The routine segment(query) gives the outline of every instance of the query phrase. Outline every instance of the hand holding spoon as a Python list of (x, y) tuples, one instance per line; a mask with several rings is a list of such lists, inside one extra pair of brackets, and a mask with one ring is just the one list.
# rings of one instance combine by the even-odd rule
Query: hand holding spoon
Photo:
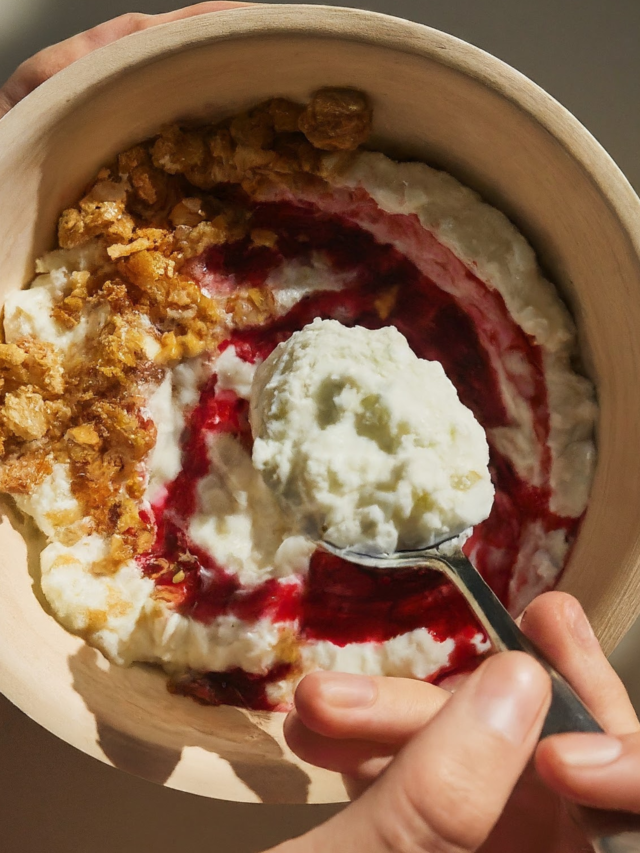
[[(489, 637), (497, 651), (523, 651), (533, 656), (550, 676), (552, 685), (551, 703), (542, 732), (541, 737), (568, 732), (603, 732), (602, 728), (564, 678), (543, 656), (519, 628), (497, 597), (457, 544), (450, 545), (443, 554), (438, 548), (456, 538), (457, 534), (429, 543), (424, 549), (413, 551), (402, 551), (382, 556), (370, 556), (348, 549), (341, 549), (323, 541), (318, 543), (320, 547), (332, 554), (373, 572), (393, 573), (399, 569), (416, 568), (429, 568), (443, 573), (463, 595)], [(640, 833), (626, 833), (597, 839), (593, 842), (596, 853), (638, 853), (640, 849)]]
[(320, 542), (320, 547), (339, 557), (373, 572), (393, 573), (399, 569), (416, 568), (429, 568), (443, 573), (463, 595), (489, 637), (495, 649), (499, 651), (520, 650), (532, 655), (548, 673), (552, 682), (552, 700), (541, 736), (569, 732), (603, 732), (601, 727), (566, 681), (542, 655), (519, 628), (498, 598), (464, 554), (459, 546), (449, 547), (446, 553), (439, 551), (439, 547), (458, 537), (458, 533), (443, 539), (431, 542), (426, 548), (414, 551), (400, 551), (390, 555), (372, 556), (348, 549), (340, 549), (327, 542)]

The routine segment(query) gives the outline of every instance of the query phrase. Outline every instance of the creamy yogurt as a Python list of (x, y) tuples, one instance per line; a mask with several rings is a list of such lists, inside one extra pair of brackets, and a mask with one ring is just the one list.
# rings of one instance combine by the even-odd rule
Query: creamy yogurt
[[(156, 444), (144, 463), (146, 488), (140, 507), (155, 519), (158, 541), (147, 558), (127, 561), (114, 575), (97, 571), (110, 543), (93, 531), (74, 497), (69, 469), (59, 464), (30, 495), (16, 497), (19, 507), (34, 518), (50, 542), (42, 553), (42, 588), (57, 619), (117, 662), (151, 661), (173, 673), (237, 671), (264, 679), (271, 706), (285, 705), (302, 674), (316, 667), (425, 678), (437, 676), (487, 649), (487, 641), (444, 589), (431, 587), (426, 577), (399, 587), (393, 601), (352, 569), (321, 562), (267, 488), (261, 473), (266, 457), (252, 465), (247, 403), (257, 367), (281, 341), (319, 316), (347, 324), (398, 325), (414, 350), (430, 347), (448, 359), (447, 341), (461, 349), (444, 369), (488, 434), (496, 499), (490, 518), (478, 526), (464, 547), (514, 613), (558, 579), (586, 505), (595, 462), (593, 425), (597, 412), (592, 385), (572, 369), (577, 342), (572, 320), (551, 284), (542, 275), (530, 247), (509, 220), (451, 177), (419, 163), (397, 164), (378, 153), (357, 153), (344, 170), (329, 174), (330, 189), (266, 187), (256, 190), (252, 211), (257, 227), (270, 229), (290, 247), (285, 253), (249, 244), (234, 256), (202, 254), (197, 265), (209, 286), (227, 295), (245, 283), (239, 257), (265, 267), (260, 284), (273, 298), (273, 316), (261, 326), (230, 331), (223, 347), (164, 369), (164, 378), (148, 391), (145, 410), (157, 429)], [(39, 263), (32, 287), (8, 297), (3, 324), (8, 343), (31, 335), (55, 345), (64, 358), (82, 358), (84, 345), (107, 321), (102, 311), (86, 311), (72, 330), (52, 320), (51, 310), (79, 273), (114, 268), (98, 240), (49, 254)], [(493, 489), (476, 462), (465, 466), (481, 474), (459, 521), (472, 525), (482, 519)], [(198, 437), (199, 473), (187, 476), (193, 436)], [(158, 353), (157, 335), (149, 325), (145, 346), (149, 359)], [(384, 547), (390, 549), (401, 536), (397, 529), (385, 532)], [(480, 459), (486, 469), (486, 444), (470, 437)], [(344, 504), (345, 490), (335, 504), (336, 527)], [(437, 324), (429, 326), (428, 313), (435, 304)], [(441, 524), (458, 524), (458, 517), (443, 516)], [(455, 462), (442, 451), (441, 468)], [(310, 423), (299, 423), (300, 436)]]

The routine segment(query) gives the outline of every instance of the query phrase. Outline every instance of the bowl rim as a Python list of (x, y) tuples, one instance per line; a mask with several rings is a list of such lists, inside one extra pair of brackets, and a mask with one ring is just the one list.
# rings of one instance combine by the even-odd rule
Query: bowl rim
[[(86, 55), (55, 74), (29, 94), (0, 119), (0, 143), (5, 132), (13, 140), (16, 125), (33, 114), (55, 113), (92, 86), (107, 84), (129, 69), (159, 61), (170, 54), (216, 42), (287, 34), (338, 39), (363, 43), (423, 57), (468, 75), (487, 86), (537, 122), (561, 143), (597, 187), (623, 224), (636, 253), (640, 255), (640, 231), (637, 226), (640, 213), (640, 199), (621, 169), (591, 132), (564, 106), (535, 82), (496, 56), (449, 33), (403, 18), (373, 11), (328, 5), (256, 3), (251, 5), (205, 13), (185, 19), (161, 24), (125, 36)], [(138, 50), (138, 57), (132, 62), (131, 51), (134, 43)]]
[[(429, 59), (474, 79), (491, 89), (546, 130), (574, 160), (614, 213), (635, 256), (640, 257), (640, 202), (629, 182), (610, 156), (589, 131), (563, 106), (534, 82), (498, 58), (451, 35), (418, 23), (379, 13), (335, 6), (261, 4), (205, 14), (156, 26), (127, 36), (80, 59), (45, 82), (0, 119), (0, 153), (19, 143), (25, 129), (37, 118), (43, 134), (67, 113), (75, 99), (83, 97), (88, 90), (111, 84), (132, 69), (159, 62), (172, 55), (221, 42), (289, 35), (350, 41)], [(30, 717), (53, 733), (59, 734), (47, 725), (46, 718), (21, 690), (9, 689), (4, 695)], [(107, 763), (111, 763), (97, 746), (91, 749), (79, 737), (76, 743), (65, 736), (64, 740)], [(169, 780), (166, 785), (184, 790), (191, 790)]]

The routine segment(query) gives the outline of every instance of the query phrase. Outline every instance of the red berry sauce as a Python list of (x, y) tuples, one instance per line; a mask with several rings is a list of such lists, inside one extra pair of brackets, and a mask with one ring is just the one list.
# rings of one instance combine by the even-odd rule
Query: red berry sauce
[[(517, 353), (528, 368), (509, 377), (531, 409), (540, 450), (538, 485), (531, 485), (520, 478), (508, 459), (491, 447), (491, 474), (497, 493), (491, 516), (477, 528), (464, 548), (504, 603), (509, 604), (509, 585), (527, 526), (536, 521), (546, 531), (563, 529), (572, 541), (580, 520), (559, 517), (549, 510), (549, 415), (540, 348), (511, 318), (500, 294), (486, 285), (423, 229), (415, 216), (385, 214), (367, 197), (353, 192), (339, 212), (287, 201), (251, 204), (252, 227), (268, 229), (279, 236), (274, 248), (254, 247), (248, 239), (210, 248), (190, 263), (190, 274), (206, 289), (231, 293), (239, 285), (262, 288), (273, 271), (287, 261), (309, 262), (316, 252), (340, 275), (348, 274), (350, 285), (344, 290), (317, 292), (302, 299), (286, 315), (269, 324), (235, 333), (220, 349), (233, 344), (239, 357), (250, 362), (264, 359), (276, 345), (317, 317), (337, 319), (344, 324), (376, 328), (392, 323), (405, 335), (417, 356), (440, 361), (463, 401), (487, 430), (511, 424), (494, 365), (496, 358)], [(474, 639), (483, 634), (461, 597), (437, 572), (409, 570), (390, 577), (374, 575), (319, 551), (313, 555), (308, 575), (297, 582), (276, 579), (248, 588), (188, 539), (188, 523), (196, 508), (196, 487), (209, 468), (207, 448), (212, 435), (231, 432), (250, 450), (251, 442), (247, 403), (232, 392), (217, 390), (215, 375), (202, 388), (198, 404), (191, 413), (182, 438), (183, 468), (153, 511), (158, 532), (153, 550), (139, 560), (144, 571), (171, 590), (176, 610), (206, 623), (226, 613), (251, 623), (261, 619), (296, 624), (300, 642), (329, 641), (337, 645), (384, 641), (414, 629), (427, 628), (438, 641), (454, 637), (457, 644), (446, 668), (433, 675), (434, 679), (473, 665), (478, 656)], [(272, 709), (266, 692), (269, 684), (293, 674), (290, 664), (280, 664), (267, 673), (256, 675), (237, 670), (193, 675), (173, 685), (173, 689), (211, 704), (235, 704), (257, 709)], [(376, 302), (391, 292), (387, 313), (377, 311)], [(404, 255), (388, 240), (408, 248)]]

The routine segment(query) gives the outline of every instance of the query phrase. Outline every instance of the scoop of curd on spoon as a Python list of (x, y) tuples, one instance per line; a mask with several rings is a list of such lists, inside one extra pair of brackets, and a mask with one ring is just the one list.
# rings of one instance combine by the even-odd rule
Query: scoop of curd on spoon
[(256, 372), (251, 395), (251, 422), (254, 438), (253, 463), (285, 509), (310, 538), (369, 555), (391, 554), (403, 549), (425, 547), (469, 529), (489, 516), (495, 491), (488, 470), (489, 450), (485, 433), (471, 411), (463, 405), (440, 363), (417, 358), (404, 337), (393, 325), (372, 331), (362, 327), (347, 328), (334, 320), (316, 320), (278, 346)]

